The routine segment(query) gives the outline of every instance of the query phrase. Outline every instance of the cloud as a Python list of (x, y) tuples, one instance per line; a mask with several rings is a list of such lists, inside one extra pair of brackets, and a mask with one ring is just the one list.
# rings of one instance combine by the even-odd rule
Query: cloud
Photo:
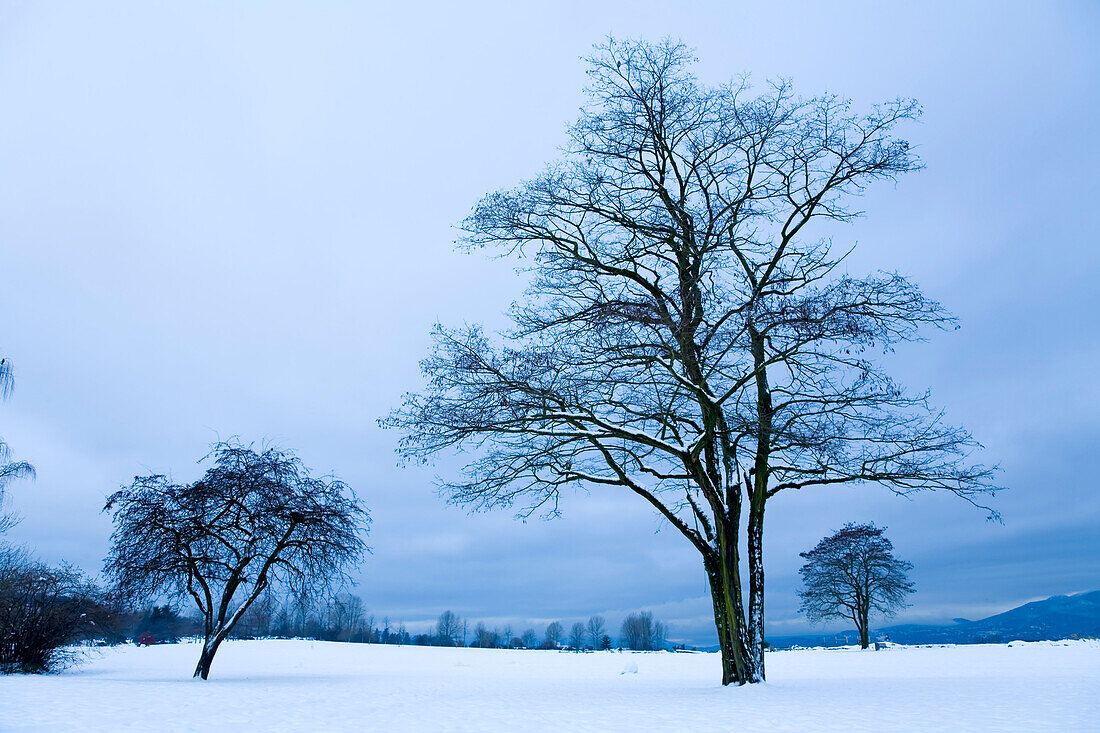
[(562, 521), (520, 523), (503, 514), (467, 516), (435, 495), (431, 470), (398, 468), (392, 450), (396, 437), (374, 423), (417, 386), (432, 322), (499, 324), (526, 284), (514, 260), (454, 252), (455, 227), (481, 195), (535, 174), (556, 155), (585, 83), (580, 57), (605, 34), (683, 38), (698, 50), (701, 78), (716, 82), (747, 69), (758, 79), (788, 74), (807, 95), (826, 90), (853, 96), (858, 107), (901, 94), (919, 97), (927, 114), (912, 134), (928, 170), (864, 197), (865, 219), (829, 233), (840, 242), (860, 241), (850, 269), (900, 269), (959, 314), (965, 328), (899, 351), (890, 363), (905, 384), (932, 387), (937, 401), (987, 445), (986, 459), (1003, 465), (1005, 527), (994, 526), (950, 496), (900, 500), (874, 488), (779, 496), (769, 509), (766, 546), (770, 629), (797, 629), (797, 553), (848, 519), (885, 522), (901, 554), (916, 562), (919, 591), (904, 619), (981, 615), (1034, 597), (1095, 586), (1100, 504), (1095, 497), (1098, 385), (1094, 375), (1100, 326), (1091, 315), (1100, 268), (1089, 195), (1099, 152), (1087, 144), (1096, 114), (1097, 56), (1092, 5), (1046, 7), (1018, 4), (885, 6), (856, 3), (802, 8), (637, 4), (456, 7), (178, 7), (71, 3), (0, 10), (0, 166), (0, 349), (18, 365), (18, 392), (0, 408), (4, 438), (39, 469), (38, 482), (11, 486), (11, 502), (26, 518), (11, 538), (95, 570), (105, 553), (109, 525), (98, 511), (105, 495), (137, 473), (155, 470), (190, 478), (211, 439), (235, 434), (294, 447), (316, 469), (339, 473), (365, 496), (376, 519), (359, 590), (379, 616), (427, 622), (444, 607), (474, 618), (580, 618), (650, 607), (686, 639), (704, 641), (711, 632), (706, 591), (693, 549), (632, 497), (603, 492), (567, 498)]

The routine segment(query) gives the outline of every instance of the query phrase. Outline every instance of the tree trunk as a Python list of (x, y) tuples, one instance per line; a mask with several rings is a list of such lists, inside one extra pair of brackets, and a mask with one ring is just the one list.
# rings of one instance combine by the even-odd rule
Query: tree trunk
[(748, 646), (747, 650), (749, 682), (763, 682), (765, 678), (764, 655), (764, 570), (762, 557), (763, 503), (754, 501), (749, 510), (748, 533), (749, 612), (747, 621), (748, 629)]
[(860, 617), (858, 627), (860, 638), (861, 649), (867, 649), (869, 646), (869, 614), (868, 609), (860, 607)]
[(218, 635), (205, 640), (202, 652), (194, 673), (193, 677), (200, 678), (204, 680), (208, 679), (211, 665), (217, 650), (224, 637)]
[(748, 620), (748, 654), (750, 682), (762, 682), (765, 678), (763, 645), (764, 641), (764, 571), (762, 555), (762, 541), (764, 512), (770, 474), (770, 458), (772, 435), (773, 404), (768, 382), (765, 338), (754, 326), (750, 325), (751, 350), (756, 370), (755, 377), (757, 391), (756, 408), (758, 422), (757, 427), (754, 469), (745, 480), (749, 497), (747, 530), (748, 540), (749, 605)]
[(737, 536), (729, 534), (730, 528), (719, 525), (717, 536), (718, 551), (704, 560), (711, 589), (715, 620), (723, 669), (722, 685), (743, 684), (762, 680), (755, 674), (750, 656), (747, 652), (748, 638), (741, 594), (740, 574), (737, 546)]

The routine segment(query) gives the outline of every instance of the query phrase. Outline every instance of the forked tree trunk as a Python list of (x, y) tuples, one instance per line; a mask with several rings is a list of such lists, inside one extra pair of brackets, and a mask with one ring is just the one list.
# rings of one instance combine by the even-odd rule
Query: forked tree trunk
[(762, 629), (754, 630), (749, 627), (753, 620), (745, 617), (740, 576), (740, 569), (736, 535), (731, 535), (731, 527), (719, 525), (717, 535), (717, 552), (704, 559), (711, 591), (723, 671), (722, 685), (741, 684), (764, 681), (762, 650), (758, 654), (753, 648), (753, 638), (762, 639)]
[(861, 607), (858, 628), (860, 636), (860, 641), (861, 649), (867, 649), (869, 646), (869, 610)]

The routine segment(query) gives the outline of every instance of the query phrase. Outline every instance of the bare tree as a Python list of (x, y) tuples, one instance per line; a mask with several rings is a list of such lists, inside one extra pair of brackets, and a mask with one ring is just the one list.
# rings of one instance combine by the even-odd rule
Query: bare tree
[(606, 631), (606, 622), (604, 618), (597, 615), (592, 615), (588, 620), (586, 626), (586, 631), (591, 648), (595, 650), (600, 649), (602, 639)]
[(373, 622), (365, 617), (365, 609), (363, 601), (360, 597), (350, 594), (338, 594), (330, 599), (326, 611), (325, 627), (328, 627), (324, 638), (335, 641), (368, 641)]
[(103, 511), (113, 512), (114, 530), (106, 570), (125, 597), (191, 597), (204, 619), (204, 644), (194, 676), (207, 679), (216, 650), (251, 604), (271, 585), (283, 587), (301, 601), (345, 579), (344, 568), (361, 560), (368, 550), (361, 536), (370, 518), (347, 485), (337, 479), (313, 477), (293, 453), (270, 448), (258, 452), (235, 440), (215, 444), (210, 454), (214, 462), (199, 481), (188, 485), (176, 485), (163, 475), (137, 476), (131, 485), (111, 495)]
[(464, 622), (452, 610), (446, 610), (439, 616), (436, 626), (436, 636), (439, 640), (439, 644), (445, 646), (459, 646), (461, 641), (464, 636)]
[(478, 622), (474, 631), (474, 638), (471, 645), (480, 648), (497, 648), (500, 644), (500, 634), (496, 630), (492, 630), (485, 626), (484, 622)]
[(587, 636), (585, 624), (581, 622), (577, 622), (571, 625), (569, 640), (569, 646), (577, 650), (581, 650), (585, 648), (585, 643)]
[(538, 643), (538, 638), (534, 629), (526, 629), (523, 633), (520, 638), (524, 648), (529, 649), (534, 649)]
[(404, 432), (398, 449), (406, 460), (427, 461), (442, 450), (469, 449), (476, 455), (461, 478), (441, 484), (451, 501), (479, 508), (514, 507), (520, 515), (556, 514), (564, 487), (623, 488), (647, 502), (699, 552), (709, 580), (726, 684), (763, 681), (764, 576), (763, 533), (766, 502), (777, 494), (826, 485), (878, 483), (902, 495), (922, 489), (946, 489), (977, 505), (991, 489), (992, 469), (970, 462), (977, 445), (967, 431), (946, 424), (925, 393), (910, 394), (894, 383), (873, 358), (875, 351), (920, 338), (921, 327), (955, 328), (953, 317), (900, 274), (849, 275), (829, 239), (810, 239), (814, 223), (848, 222), (859, 214), (848, 202), (875, 181), (889, 180), (920, 167), (908, 144), (892, 135), (895, 126), (920, 115), (916, 102), (898, 99), (857, 115), (837, 96), (799, 99), (785, 81), (751, 94), (745, 81), (708, 88), (693, 78), (691, 53), (678, 43), (610, 42), (590, 59), (590, 99), (570, 133), (565, 159), (518, 188), (487, 195), (465, 222), (464, 246), (494, 246), (529, 263), (533, 282), (500, 346), (480, 328), (435, 329), (435, 351), (421, 363), (428, 383), (424, 394), (412, 394), (381, 423)]
[(557, 648), (560, 644), (565, 632), (563, 625), (559, 621), (554, 621), (547, 625), (544, 636), (544, 642), (543, 646), (547, 648)]
[[(3, 504), (6, 485), (13, 480), (34, 477), (34, 468), (27, 462), (13, 460), (8, 444), (0, 436), (0, 533), (4, 532), (16, 523), (18, 517), (13, 513), (7, 513), (3, 511)], [(0, 357), (0, 399), (8, 398), (14, 386), (14, 379), (11, 362), (6, 358)]]
[(823, 539), (812, 550), (799, 554), (807, 561), (800, 570), (804, 586), (800, 592), (802, 612), (813, 622), (834, 618), (851, 619), (859, 632), (861, 649), (869, 647), (869, 617), (875, 613), (889, 617), (905, 606), (905, 599), (915, 588), (906, 575), (913, 565), (894, 557), (892, 543), (884, 534), (886, 528), (878, 528), (871, 524), (848, 523), (832, 535)]
[(631, 650), (644, 651), (650, 651), (662, 649), (665, 643), (665, 633), (663, 624), (655, 619), (650, 612), (631, 613), (624, 619), (621, 629), (620, 641), (622, 645)]

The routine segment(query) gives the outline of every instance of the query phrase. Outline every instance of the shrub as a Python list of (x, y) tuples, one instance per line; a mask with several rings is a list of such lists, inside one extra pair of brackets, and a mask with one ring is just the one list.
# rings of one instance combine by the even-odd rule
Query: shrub
[(24, 551), (11, 548), (0, 548), (0, 672), (45, 672), (60, 668), (72, 661), (74, 655), (65, 648), (102, 630), (102, 636), (107, 636), (110, 614), (97, 587), (72, 565), (49, 566), (32, 558)]

